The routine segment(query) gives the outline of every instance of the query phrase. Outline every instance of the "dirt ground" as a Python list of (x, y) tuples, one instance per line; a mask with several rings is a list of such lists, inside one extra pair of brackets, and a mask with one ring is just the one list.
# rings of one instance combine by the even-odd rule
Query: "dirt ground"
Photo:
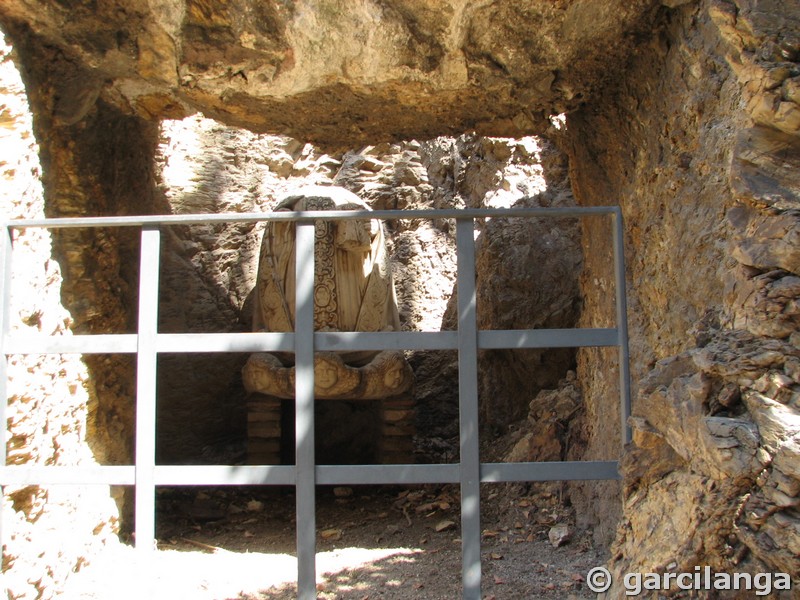
[[(73, 577), (64, 596), (70, 600), (142, 600), (176, 600), (286, 600), (296, 598), (295, 493), (293, 487), (185, 487), (157, 489), (157, 551), (153, 562), (134, 550), (130, 538), (91, 562)], [(407, 487), (387, 486), (318, 487), (316, 501), (318, 599), (356, 600), (393, 599), (448, 600), (461, 598), (461, 556), (459, 486), (439, 484)], [(482, 599), (487, 600), (585, 600), (597, 596), (587, 588), (585, 579), (591, 568), (605, 564), (608, 549), (593, 546), (591, 531), (577, 530), (564, 483), (481, 484)], [(415, 460), (418, 464), (452, 462), (458, 454), (457, 401), (442, 402), (446, 378), (440, 377), (431, 392), (440, 400), (419, 413), (418, 429), (425, 433), (415, 438)], [(504, 462), (518, 437), (508, 434), (481, 445), (481, 462)], [(450, 363), (445, 356), (437, 368), (440, 375)]]
[[(318, 598), (366, 600), (384, 598), (454, 599), (460, 597), (461, 583), (458, 488), (450, 486), (319, 488), (317, 495)], [(158, 567), (147, 572), (157, 582), (151, 598), (212, 598), (216, 600), (276, 600), (296, 598), (294, 498), (294, 489), (255, 488), (161, 489), (158, 499)], [(484, 599), (584, 599), (596, 597), (586, 587), (584, 579), (589, 569), (604, 562), (603, 550), (592, 547), (590, 532), (574, 532), (570, 509), (562, 504), (559, 484), (496, 484), (482, 488), (482, 593)], [(97, 579), (99, 570), (111, 577), (110, 568), (94, 569), (94, 589), (90, 565), (81, 587), (72, 588), (72, 598), (104, 598), (102, 582)], [(567, 538), (556, 547), (549, 537), (563, 531), (567, 525)], [(214, 579), (225, 575), (227, 588)], [(119, 575), (114, 578), (119, 595)]]
[[(157, 549), (154, 562), (146, 563), (127, 540), (77, 573), (64, 597), (70, 600), (140, 600), (146, 598), (153, 600), (286, 600), (296, 598), (295, 493), (293, 488), (253, 487), (191, 487), (159, 488), (157, 492)], [(453, 600), (461, 597), (461, 556), (459, 486), (439, 484), (407, 487), (384, 486), (318, 487), (316, 501), (318, 599), (364, 600), (387, 599)], [(585, 600), (597, 596), (586, 587), (585, 578), (590, 569), (605, 564), (608, 550), (592, 546), (592, 531), (576, 530), (573, 508), (569, 505), (564, 482), (545, 483), (481, 484), (481, 513), (482, 597), (486, 600)], [(416, 439), (416, 463), (450, 462), (458, 453), (458, 432), (433, 425), (455, 420), (421, 410), (421, 426), (427, 434)], [(481, 461), (503, 462), (515, 438), (507, 436), (483, 445)], [(452, 406), (441, 402), (436, 405), (441, 412)]]
[[(145, 563), (131, 545), (121, 544), (93, 560), (69, 581), (63, 598), (82, 600), (118, 599), (281, 600), (296, 598), (294, 489), (252, 488), (178, 488), (159, 490), (157, 525), (158, 547), (154, 562)], [(318, 598), (359, 600), (415, 598), (434, 600), (457, 599), (461, 594), (461, 552), (457, 485), (403, 487), (319, 488), (317, 495), (317, 560)], [(482, 491), (482, 597), (487, 600), (516, 599), (582, 600), (596, 597), (585, 585), (588, 570), (605, 562), (604, 550), (593, 547), (590, 532), (573, 530), (571, 510), (562, 504), (559, 484), (484, 484)], [(561, 530), (567, 525), (568, 536), (557, 547), (549, 537)]]

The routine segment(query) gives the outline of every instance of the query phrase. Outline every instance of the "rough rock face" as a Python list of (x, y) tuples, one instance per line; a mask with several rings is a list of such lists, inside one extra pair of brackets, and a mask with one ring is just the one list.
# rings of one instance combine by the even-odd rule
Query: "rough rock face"
[(569, 371), (564, 379), (558, 382), (557, 388), (541, 390), (529, 403), (526, 421), (520, 424), (518, 429), (509, 436), (510, 449), (499, 453), (504, 462), (515, 462), (558, 461), (565, 460), (569, 442), (568, 437), (570, 421), (581, 408), (582, 400), (579, 382), (574, 371)]
[(488, 135), (517, 136), (544, 131), (549, 116), (577, 107), (613, 74), (648, 30), (659, 1), (645, 0), (590, 3), (573, 0), (527, 2), (523, 7), (511, 0), (492, 2), (453, 0), (435, 6), (416, 0), (327, 0), (323, 2), (239, 0), (145, 0), (91, 3), (44, 0), (7, 0), (0, 8), (0, 23), (17, 45), (29, 38), (43, 51), (37, 60), (61, 63), (46, 77), (31, 84), (53, 86), (55, 100), (51, 109), (59, 122), (69, 125), (82, 119), (98, 98), (125, 112), (149, 119), (182, 117), (198, 110), (222, 122), (342, 147), (378, 140), (425, 139), (474, 129)]
[[(613, 548), (615, 573), (621, 577), (626, 572), (691, 572), (695, 565), (709, 565), (715, 572), (786, 573), (796, 578), (800, 570), (797, 505), (800, 488), (800, 384), (800, 349), (786, 342), (738, 330), (709, 332), (708, 344), (659, 362), (641, 384), (637, 413), (645, 416), (633, 418), (634, 445), (626, 455), (622, 470), (625, 477), (625, 514)], [(643, 552), (638, 547), (646, 539), (658, 539)], [(624, 591), (619, 585), (608, 593), (612, 598)], [(680, 511), (665, 511), (665, 506), (681, 506)]]
[[(574, 219), (494, 219), (486, 223), (477, 242), (477, 320), (479, 329), (520, 329), (571, 328), (576, 326), (580, 307), (579, 274), (582, 263), (579, 222)], [(569, 369), (574, 368), (575, 349), (481, 350), (479, 357), (479, 392), (481, 425), (486, 430), (503, 430), (511, 422), (526, 417), (529, 399), (542, 389), (553, 388)], [(574, 204), (565, 173), (551, 168), (546, 171), (551, 184), (545, 193), (516, 201), (513, 206), (569, 206)]]
[[(698, 563), (729, 571), (783, 570), (797, 576), (797, 484), (792, 465), (798, 417), (794, 378), (797, 348), (797, 173), (798, 105), (793, 90), (797, 71), (800, 13), (795, 5), (738, 1), (690, 3), (670, 12), (655, 40), (633, 56), (625, 79), (598, 102), (570, 116), (564, 141), (570, 152), (572, 186), (581, 205), (619, 201), (625, 215), (633, 380), (640, 393), (634, 403), (634, 442), (625, 458), (624, 507), (611, 561), (616, 574), (664, 569), (689, 570)], [(587, 441), (586, 457), (605, 458), (617, 454), (619, 423), (613, 398), (617, 388), (612, 357), (606, 367), (597, 368), (596, 349), (579, 352), (578, 375), (584, 386), (586, 417), (574, 430)], [(606, 254), (585, 251), (583, 323), (599, 325), (612, 318), (607, 292), (611, 277)], [(615, 505), (613, 485), (575, 486), (573, 499), (588, 522), (598, 520), (597, 535), (611, 537)], [(596, 244), (605, 233), (600, 226), (587, 230), (584, 243)], [(616, 599), (625, 591), (617, 585), (608, 595)]]
[[(60, 582), (108, 544), (115, 542), (118, 525), (117, 509), (107, 488), (63, 486), (48, 488), (33, 486), (5, 486), (2, 501), (3, 554), (2, 559), (4, 584), (12, 598), (51, 598), (55, 583)], [(7, 464), (68, 465), (93, 465), (98, 458), (86, 443), (96, 418), (97, 402), (95, 386), (83, 361), (78, 356), (9, 356), (8, 369), (9, 406), (6, 415)], [(42, 217), (44, 202), (40, 178), (41, 172), (24, 89), (9, 55), (10, 49), (0, 37), (0, 179), (0, 213), (2, 219)], [(52, 240), (48, 232), (32, 229), (16, 233), (12, 284), (13, 296), (10, 308), (10, 330), (20, 334), (69, 335), (72, 318), (62, 305), (60, 295), (62, 280), (58, 263), (50, 258)]]

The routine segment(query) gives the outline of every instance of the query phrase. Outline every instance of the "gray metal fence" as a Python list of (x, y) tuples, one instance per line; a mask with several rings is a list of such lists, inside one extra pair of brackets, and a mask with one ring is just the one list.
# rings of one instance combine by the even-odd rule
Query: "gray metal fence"
[[(461, 493), (462, 597), (471, 600), (480, 598), (481, 574), (480, 549), (480, 483), (490, 482), (618, 479), (617, 461), (522, 463), (481, 463), (479, 454), (477, 361), (479, 349), (615, 346), (619, 349), (621, 440), (624, 445), (631, 438), (627, 423), (630, 405), (625, 287), (621, 210), (617, 207), (544, 208), (377, 211), (337, 211), (16, 220), (0, 224), (0, 334), (0, 423), (7, 420), (7, 355), (76, 353), (85, 354), (128, 353), (137, 355), (135, 465), (125, 466), (6, 466), (6, 428), (0, 429), (0, 487), (12, 485), (92, 484), (135, 486), (135, 544), (145, 556), (155, 549), (155, 486), (224, 485), (295, 485), (298, 597), (304, 600), (316, 598), (316, 548), (315, 487), (320, 485), (459, 483)], [(316, 465), (314, 447), (314, 352), (348, 350), (458, 350), (460, 455), (458, 464), (368, 465)], [(317, 332), (313, 331), (314, 227), (315, 220), (378, 219), (456, 219), (458, 331), (426, 332)], [(292, 466), (258, 465), (165, 466), (155, 464), (156, 416), (156, 369), (158, 353), (291, 351), (296, 355), (296, 464)], [(474, 219), (512, 217), (610, 217), (615, 273), (616, 328), (513, 330), (477, 330), (476, 307)], [(161, 334), (157, 330), (161, 228), (172, 225), (274, 221), (281, 220), (296, 222), (296, 327), (294, 333)], [(13, 231), (28, 228), (90, 228), (95, 227), (141, 227), (138, 326), (136, 334), (45, 336), (9, 333), (9, 311)]]

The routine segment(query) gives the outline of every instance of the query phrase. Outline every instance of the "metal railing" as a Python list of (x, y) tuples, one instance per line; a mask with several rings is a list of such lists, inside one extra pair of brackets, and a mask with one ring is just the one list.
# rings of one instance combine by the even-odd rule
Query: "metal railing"
[[(76, 353), (85, 354), (128, 353), (137, 355), (135, 464), (127, 466), (6, 466), (6, 428), (0, 432), (0, 486), (71, 484), (131, 485), (135, 487), (135, 545), (145, 556), (155, 548), (155, 486), (226, 485), (293, 485), (296, 489), (296, 531), (298, 599), (308, 600), (316, 597), (316, 539), (315, 486), (322, 485), (459, 483), (461, 494), (461, 519), (463, 599), (480, 599), (481, 575), (480, 548), (480, 484), (487, 482), (618, 479), (617, 461), (585, 461), (533, 463), (481, 463), (479, 454), (477, 361), (479, 349), (614, 346), (619, 348), (620, 408), (623, 444), (629, 441), (630, 392), (621, 210), (617, 207), (338, 211), (40, 219), (18, 220), (0, 224), (0, 334), (0, 422), (7, 422), (7, 355)], [(460, 455), (457, 464), (355, 465), (316, 465), (314, 443), (314, 352), (349, 350), (458, 350)], [(456, 219), (458, 331), (422, 332), (317, 332), (313, 331), (314, 227), (315, 220), (380, 219)], [(156, 368), (158, 353), (258, 352), (294, 351), (296, 364), (295, 434), (296, 460), (293, 466), (263, 465), (233, 466), (221, 465), (181, 466), (156, 465)], [(615, 274), (616, 328), (513, 330), (478, 330), (476, 316), (474, 219), (529, 217), (588, 217), (611, 217)], [(204, 333), (164, 334), (157, 332), (161, 227), (173, 225), (258, 222), (263, 221), (295, 221), (296, 227), (296, 327), (293, 333)], [(9, 333), (9, 311), (13, 230), (32, 228), (92, 228), (97, 227), (141, 227), (138, 327), (136, 334), (50, 336)]]

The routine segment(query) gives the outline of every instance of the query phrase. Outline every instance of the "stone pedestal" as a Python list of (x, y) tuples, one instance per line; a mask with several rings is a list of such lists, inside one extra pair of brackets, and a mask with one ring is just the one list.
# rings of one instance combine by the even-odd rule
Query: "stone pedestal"
[(259, 393), (253, 393), (248, 396), (247, 403), (247, 463), (251, 465), (263, 464), (270, 465), (276, 465), (281, 464), (282, 436), (282, 399)]
[[(247, 451), (247, 462), (251, 465), (276, 465), (293, 463), (294, 447), (294, 401), (259, 393), (253, 393), (248, 396)], [(352, 401), (358, 404), (373, 403), (379, 405), (377, 431), (361, 431), (356, 428), (351, 435), (364, 435), (364, 444), (372, 448), (371, 462), (382, 464), (408, 464), (414, 462), (413, 437), (415, 433), (415, 415), (413, 395), (409, 392), (392, 397), (376, 400), (364, 400)], [(323, 464), (328, 458), (325, 452), (326, 429), (336, 426), (341, 434), (341, 428), (355, 425), (350, 423), (331, 423), (319, 418), (315, 422), (316, 430), (318, 463)], [(323, 399), (315, 399), (317, 403), (348, 401)]]
[[(413, 462), (414, 409), (413, 388), (413, 373), (401, 351), (384, 351), (376, 355), (365, 365), (357, 367), (346, 364), (338, 353), (322, 352), (316, 354), (314, 367), (315, 377), (317, 463), (339, 460), (349, 463), (372, 462), (399, 464)], [(274, 354), (260, 353), (251, 356), (243, 369), (243, 380), (248, 393), (248, 464), (278, 464), (291, 462), (294, 450), (294, 391), (296, 372), (294, 366), (285, 366)], [(356, 457), (335, 456), (348, 446), (346, 435), (354, 436), (352, 447), (357, 448)], [(376, 409), (377, 419), (370, 418), (369, 411), (359, 410), (358, 406)], [(326, 452), (326, 444), (337, 446), (337, 452)], [(352, 410), (343, 410), (342, 403), (352, 405)], [(341, 406), (324, 406), (335, 402)]]
[(378, 453), (378, 458), (381, 464), (410, 464), (414, 462), (414, 456), (413, 437), (415, 433), (415, 412), (414, 399), (412, 393), (406, 393), (381, 400), (381, 432)]

